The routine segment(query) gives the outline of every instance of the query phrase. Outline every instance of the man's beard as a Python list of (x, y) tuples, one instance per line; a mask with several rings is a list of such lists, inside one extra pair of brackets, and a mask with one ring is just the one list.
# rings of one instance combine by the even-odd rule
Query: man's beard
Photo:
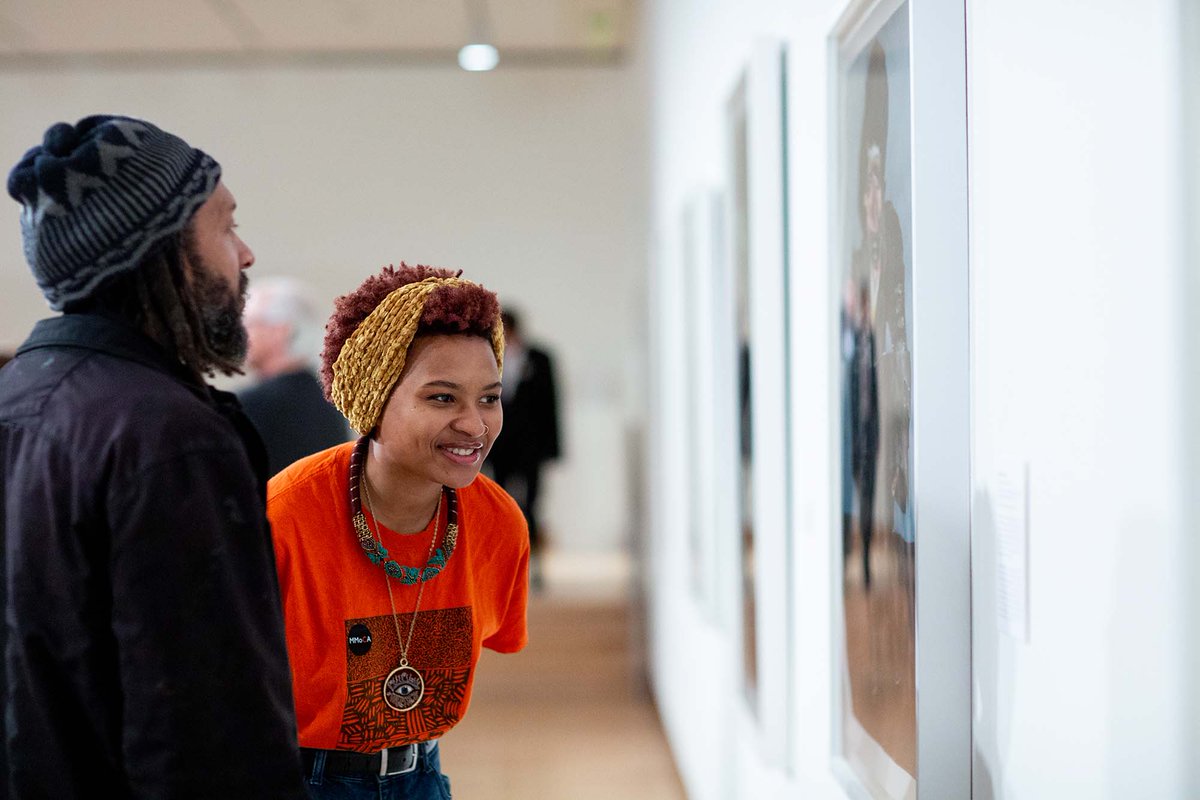
[(204, 335), (209, 351), (218, 360), (208, 368), (230, 374), (238, 374), (247, 354), (248, 336), (242, 318), (248, 282), (245, 272), (240, 272), (238, 291), (233, 291), (223, 279), (214, 273), (197, 253), (189, 251), (188, 258), (193, 267), (194, 287)]

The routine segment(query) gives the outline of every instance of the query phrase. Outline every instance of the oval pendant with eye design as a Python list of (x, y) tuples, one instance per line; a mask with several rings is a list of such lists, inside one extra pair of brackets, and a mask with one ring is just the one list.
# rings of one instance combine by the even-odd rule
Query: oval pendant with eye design
[(411, 710), (419, 704), (423, 696), (424, 690), (423, 676), (411, 666), (403, 665), (391, 671), (383, 683), (382, 694), (387, 705), (397, 711), (404, 712)]

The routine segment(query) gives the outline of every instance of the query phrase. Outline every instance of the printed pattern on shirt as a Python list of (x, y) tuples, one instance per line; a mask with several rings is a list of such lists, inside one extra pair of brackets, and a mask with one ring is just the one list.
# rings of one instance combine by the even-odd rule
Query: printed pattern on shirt
[(408, 651), (409, 664), (420, 672), (424, 681), (424, 694), (417, 707), (405, 712), (395, 711), (383, 700), (383, 685), (389, 673), (399, 665), (401, 657), (397, 628), (401, 637), (407, 637), (413, 614), (388, 615), (345, 620), (347, 640), (353, 627), (365, 625), (370, 632), (371, 647), (358, 655), (347, 646), (347, 696), (337, 748), (373, 752), (385, 746), (425, 740), (448, 731), (462, 716), (472, 670), (473, 621), (470, 607), (421, 611), (417, 617)]

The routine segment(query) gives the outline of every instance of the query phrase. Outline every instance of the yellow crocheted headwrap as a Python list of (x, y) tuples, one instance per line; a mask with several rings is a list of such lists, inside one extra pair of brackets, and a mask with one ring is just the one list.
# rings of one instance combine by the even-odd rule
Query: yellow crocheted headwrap
[[(430, 277), (398, 288), (385, 297), (346, 340), (332, 368), (333, 378), (330, 388), (330, 396), (334, 404), (345, 416), (354, 430), (361, 434), (369, 433), (376, 425), (386, 402), (403, 370), (407, 355), (418, 329), (427, 301), (434, 292), (443, 287), (477, 286), (472, 282), (456, 277)], [(491, 330), (491, 344), (498, 368), (502, 373), (504, 345), (503, 327), (498, 316)]]

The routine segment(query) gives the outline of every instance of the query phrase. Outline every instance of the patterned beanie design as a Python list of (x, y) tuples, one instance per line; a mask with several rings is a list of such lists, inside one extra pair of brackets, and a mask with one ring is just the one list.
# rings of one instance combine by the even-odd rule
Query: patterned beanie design
[(214, 191), (222, 173), (219, 164), (206, 154), (145, 121), (122, 116), (89, 116), (74, 126), (61, 122), (47, 129), (42, 144), (29, 150), (8, 175), (7, 192), (22, 205), (21, 226), (25, 257), (52, 310), (89, 297), (106, 279), (133, 270), (158, 241), (181, 230)]

